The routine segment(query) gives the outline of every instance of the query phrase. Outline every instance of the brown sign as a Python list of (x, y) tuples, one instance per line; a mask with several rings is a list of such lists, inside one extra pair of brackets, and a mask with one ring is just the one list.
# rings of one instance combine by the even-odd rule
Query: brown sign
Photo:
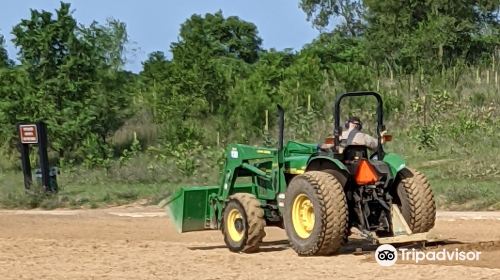
[(37, 128), (35, 124), (28, 124), (26, 125), (20, 125), (19, 128), (20, 137), (21, 143), (26, 144), (36, 144), (38, 143), (38, 139)]

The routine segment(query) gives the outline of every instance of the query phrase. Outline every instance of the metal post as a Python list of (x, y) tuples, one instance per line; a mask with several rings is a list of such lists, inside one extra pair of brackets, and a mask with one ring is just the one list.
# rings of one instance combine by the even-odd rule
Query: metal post
[(278, 129), (279, 127), (278, 136), (278, 164), (281, 165), (284, 163), (284, 155), (283, 151), (284, 147), (284, 109), (279, 105), (277, 105), (278, 113)]
[(32, 178), (30, 160), (29, 158), (30, 148), (28, 144), (19, 144), (20, 148), (21, 156), (21, 164), (24, 177), (24, 181), (25, 189), (26, 191), (30, 189), (32, 185)]
[(41, 122), (37, 122), (36, 124), (39, 137), (39, 141), (38, 146), (39, 150), (40, 166), (42, 174), (42, 182), (43, 188), (47, 191), (53, 192), (56, 191), (52, 189), (49, 182), (50, 181), (49, 172), (49, 164), (47, 151), (48, 143), (45, 123)]

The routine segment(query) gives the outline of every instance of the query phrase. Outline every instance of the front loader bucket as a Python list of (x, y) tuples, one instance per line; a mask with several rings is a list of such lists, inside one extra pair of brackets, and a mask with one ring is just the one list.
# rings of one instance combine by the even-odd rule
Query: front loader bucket
[[(210, 229), (211, 212), (209, 199), (212, 194), (217, 194), (219, 190), (220, 186), (191, 186), (189, 187), (182, 187), (172, 195), (162, 204), (167, 205), (166, 209), (168, 215), (174, 224), (178, 232), (182, 233), (184, 232), (206, 230)], [(235, 192), (243, 192), (252, 193), (253, 184), (237, 184), (233, 187)]]
[(214, 193), (218, 193), (219, 186), (206, 186), (200, 187), (196, 187), (183, 187), (177, 191), (168, 199), (167, 212), (168, 215), (174, 224), (176, 228), (180, 233), (185, 232), (209, 229), (210, 213), (209, 196)]

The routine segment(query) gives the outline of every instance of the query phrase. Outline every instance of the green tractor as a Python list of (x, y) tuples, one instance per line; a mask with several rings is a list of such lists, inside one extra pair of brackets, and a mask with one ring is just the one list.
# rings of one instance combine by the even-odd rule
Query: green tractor
[[(256, 252), (265, 235), (265, 226), (277, 226), (285, 229), (292, 248), (300, 255), (332, 255), (347, 241), (352, 228), (357, 228), (362, 236), (379, 243), (422, 241), (426, 239), (426, 233), (434, 226), (436, 209), (431, 188), (424, 174), (407, 167), (405, 162), (398, 154), (388, 153), (383, 150), (381, 131), (385, 130), (383, 122), (383, 104), (380, 95), (374, 92), (349, 92), (338, 96), (334, 105), (334, 131), (333, 148), (327, 152), (319, 150), (317, 144), (313, 144), (290, 141), (284, 146), (284, 110), (278, 105), (279, 125), (279, 139), (277, 148), (257, 147), (233, 143), (226, 148), (226, 159), (219, 186), (183, 187), (165, 201), (169, 215), (179, 232), (218, 229), (222, 231), (227, 248), (235, 252)], [(345, 145), (339, 140), (342, 130), (340, 124), (340, 103), (346, 97), (371, 96), (377, 99), (377, 123), (378, 149), (370, 156), (366, 146)]]

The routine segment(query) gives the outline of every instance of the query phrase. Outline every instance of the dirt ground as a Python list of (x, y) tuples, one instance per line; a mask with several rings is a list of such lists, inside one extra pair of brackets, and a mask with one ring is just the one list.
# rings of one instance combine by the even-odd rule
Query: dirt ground
[[(212, 231), (178, 234), (160, 208), (135, 206), (94, 210), (13, 211), (0, 210), (0, 279), (222, 279), (418, 279), (500, 279), (500, 212), (439, 212), (437, 224), (432, 234), (446, 239), (454, 244), (428, 245), (427, 250), (451, 249), (478, 250), (482, 252), (480, 261), (458, 262), (428, 262), (424, 264), (400, 263), (390, 267), (381, 267), (374, 261), (373, 254), (376, 247), (355, 238), (338, 255), (329, 257), (298, 257), (288, 245), (284, 231), (277, 228), (269, 228), (261, 252), (253, 254), (232, 254), (225, 248), (220, 231)], [(352, 254), (358, 247), (363, 249), (363, 254)]]

